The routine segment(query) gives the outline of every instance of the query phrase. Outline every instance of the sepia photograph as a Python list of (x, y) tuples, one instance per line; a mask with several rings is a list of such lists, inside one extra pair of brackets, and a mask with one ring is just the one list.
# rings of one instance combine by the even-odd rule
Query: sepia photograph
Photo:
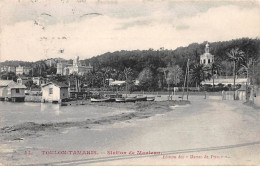
[(260, 1), (256, 0), (138, 0), (0, 0), (0, 166), (260, 166), (260, 161)]

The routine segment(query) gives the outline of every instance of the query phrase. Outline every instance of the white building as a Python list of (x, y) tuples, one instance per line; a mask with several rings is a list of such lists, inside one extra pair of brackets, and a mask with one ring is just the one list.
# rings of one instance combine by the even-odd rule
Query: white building
[(21, 85), (11, 80), (0, 80), (0, 98), (1, 100), (5, 100), (18, 101), (24, 101), (25, 95), (25, 91), (26, 87), (23, 85)]
[(51, 82), (42, 86), (42, 102), (58, 102), (60, 103), (65, 99), (69, 98), (68, 86), (64, 84), (61, 83)]
[(21, 74), (29, 75), (29, 74), (31, 70), (30, 68), (18, 65), (20, 66), (16, 67), (16, 75), (23, 75)]
[[(215, 77), (214, 82), (215, 85), (222, 84), (226, 86), (229, 85), (233, 85), (234, 81), (234, 79), (232, 78), (222, 79), (224, 78), (216, 78)], [(247, 79), (245, 78), (236, 78), (235, 82), (237, 83), (235, 84), (245, 85), (247, 83)], [(206, 80), (201, 83), (203, 85), (213, 85), (213, 79), (209, 79), (211, 80)]]
[(202, 64), (206, 66), (211, 66), (214, 61), (214, 55), (210, 54), (209, 49), (209, 44), (207, 43), (205, 47), (205, 53), (204, 54), (200, 56), (200, 64)]
[(75, 74), (80, 75), (84, 75), (84, 74), (92, 71), (93, 69), (93, 67), (91, 65), (87, 66), (82, 66), (80, 60), (79, 62), (79, 57), (77, 57), (73, 60), (73, 64), (72, 65), (67, 63), (68, 62), (61, 61), (58, 63), (57, 64), (57, 73), (55, 74), (66, 75)]
[(33, 77), (32, 79), (33, 83), (39, 86), (46, 84), (47, 80), (45, 78), (41, 77)]

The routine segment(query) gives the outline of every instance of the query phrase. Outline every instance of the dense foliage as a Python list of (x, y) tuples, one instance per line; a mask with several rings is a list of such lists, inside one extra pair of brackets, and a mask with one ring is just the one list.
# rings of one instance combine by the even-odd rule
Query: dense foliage
[[(124, 50), (111, 53), (110, 52), (87, 59), (82, 62), (86, 65), (90, 64), (94, 67), (94, 71), (85, 75), (84, 77), (78, 77), (82, 84), (86, 86), (99, 88), (108, 86), (106, 80), (110, 78), (117, 80), (128, 80), (129, 88), (133, 85), (130, 85), (131, 81), (139, 80), (140, 84), (140, 89), (145, 90), (154, 90), (163, 89), (175, 86), (183, 86), (188, 58), (190, 61), (190, 65), (189, 86), (200, 86), (202, 81), (206, 79), (213, 78), (212, 74), (215, 74), (219, 76), (233, 76), (235, 71), (235, 75), (244, 77), (248, 76), (252, 82), (259, 85), (260, 83), (259, 77), (260, 47), (260, 39), (241, 38), (233, 40), (220, 42), (214, 42), (210, 43), (210, 52), (214, 57), (215, 62), (212, 70), (206, 70), (199, 64), (200, 56), (204, 53), (206, 42), (200, 43), (193, 43), (185, 47), (180, 47), (174, 50), (169, 50), (161, 48), (160, 50), (155, 50), (151, 49), (147, 50), (138, 50), (128, 51)], [(44, 76), (56, 73), (56, 68), (47, 66), (44, 61), (31, 62), (11, 61), (1, 62), (1, 65), (16, 66), (20, 65), (24, 66), (28, 66), (32, 68), (31, 76)], [(60, 77), (55, 80), (63, 79), (64, 82), (67, 79), (76, 79), (74, 78), (62, 78)], [(127, 74), (124, 72), (126, 68), (130, 70), (131, 73)], [(1, 73), (2, 78), (7, 78), (6, 74)], [(236, 55), (232, 56), (236, 50)], [(236, 66), (234, 70), (234, 65)]]

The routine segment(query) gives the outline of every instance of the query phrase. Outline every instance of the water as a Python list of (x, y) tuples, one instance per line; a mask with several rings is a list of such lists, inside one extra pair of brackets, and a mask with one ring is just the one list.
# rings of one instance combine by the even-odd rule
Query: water
[(22, 103), (0, 102), (0, 125), (1, 127), (14, 125), (19, 124), (26, 122), (44, 123), (55, 122), (78, 121), (82, 121), (88, 119), (94, 119), (113, 115), (122, 113), (129, 112), (129, 110), (118, 108), (107, 107), (94, 105), (89, 105), (67, 106), (60, 106), (59, 104), (33, 103), (26, 102)]

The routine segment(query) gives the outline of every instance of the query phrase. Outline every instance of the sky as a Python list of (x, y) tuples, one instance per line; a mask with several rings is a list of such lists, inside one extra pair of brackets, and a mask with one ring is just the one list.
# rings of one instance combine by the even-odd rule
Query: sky
[(156, 50), (162, 47), (165, 49), (174, 49), (181, 46), (185, 46), (195, 42), (200, 43), (206, 41), (210, 42), (219, 41), (223, 41), (245, 37), (254, 38), (260, 38), (260, 1), (172, 1), (162, 0), (104, 0), (0, 0), (0, 62), (7, 60), (13, 60), (34, 61), (51, 58), (60, 57), (67, 59), (72, 59), (78, 56), (82, 59), (88, 58), (108, 52), (113, 52), (119, 50), (145, 50), (152, 48)]

